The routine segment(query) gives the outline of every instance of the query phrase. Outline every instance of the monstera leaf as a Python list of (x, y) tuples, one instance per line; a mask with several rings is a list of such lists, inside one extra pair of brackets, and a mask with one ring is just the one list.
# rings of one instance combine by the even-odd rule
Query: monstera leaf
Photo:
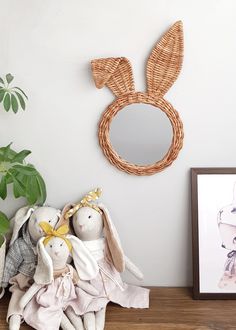
[(16, 113), (18, 112), (19, 108), (21, 108), (25, 111), (26, 105), (26, 99), (29, 99), (28, 98), (24, 91), (20, 88), (15, 86), (11, 87), (9, 86), (12, 82), (14, 78), (9, 72), (5, 77), (5, 79), (4, 79), (0, 77), (0, 103), (3, 103), (4, 110), (8, 112), (11, 108), (15, 114)]

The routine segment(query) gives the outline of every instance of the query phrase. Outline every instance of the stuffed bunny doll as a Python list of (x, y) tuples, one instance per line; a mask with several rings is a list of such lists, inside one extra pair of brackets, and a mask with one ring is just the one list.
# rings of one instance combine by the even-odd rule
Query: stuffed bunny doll
[(228, 290), (226, 289), (232, 290), (236, 290), (236, 184), (235, 182), (233, 192), (233, 199), (232, 203), (220, 209), (218, 213), (218, 225), (220, 233), (222, 240), (222, 247), (230, 251), (227, 255), (227, 259), (225, 263), (224, 269), (224, 273), (219, 283), (219, 287)]
[(7, 320), (9, 323), (9, 330), (19, 330), (22, 317), (22, 310), (19, 305), (19, 301), (20, 299), (31, 284), (32, 279), (35, 271), (35, 267), (37, 259), (36, 252), (36, 244), (39, 238), (43, 237), (43, 231), (38, 224), (42, 221), (45, 221), (49, 223), (54, 227), (57, 223), (61, 214), (60, 210), (47, 206), (37, 207), (39, 206), (31, 206), (33, 207), (26, 206), (18, 210), (15, 216), (12, 220), (12, 235), (7, 254), (5, 264), (1, 287), (6, 288), (10, 282), (11, 285), (10, 290), (12, 294), (9, 304), (7, 316)]
[(149, 290), (141, 287), (129, 285), (122, 281), (120, 274), (125, 268), (131, 272), (135, 277), (141, 280), (143, 276), (139, 269), (124, 255), (117, 232), (111, 220), (108, 210), (101, 204), (96, 205), (93, 201), (97, 199), (102, 191), (98, 189), (89, 193), (83, 198), (81, 202), (76, 205), (68, 205), (63, 209), (62, 219), (66, 221), (70, 220), (71, 229), (77, 237), (81, 239), (86, 247), (90, 251), (97, 263), (99, 270), (97, 277), (89, 282), (99, 291), (99, 296), (94, 298), (87, 308), (87, 312), (84, 316), (84, 325), (86, 329), (104, 330), (106, 304), (110, 301), (118, 304), (124, 307), (145, 308), (149, 308)]
[[(38, 330), (58, 330), (61, 323), (65, 329), (63, 311), (70, 306), (77, 315), (83, 314), (91, 299), (91, 294), (97, 293), (91, 285), (87, 281), (97, 276), (98, 272), (98, 265), (90, 253), (85, 247), (83, 243), (76, 237), (71, 235), (67, 235), (69, 227), (64, 225), (55, 230), (47, 223), (40, 223), (41, 227), (47, 236), (40, 239), (37, 244), (38, 256), (38, 263), (34, 277), (34, 283), (20, 300), (20, 305), (24, 310), (23, 315), (24, 319), (29, 325)], [(70, 254), (71, 253), (76, 270), (70, 265), (66, 263)], [(91, 293), (86, 295), (85, 291)]]

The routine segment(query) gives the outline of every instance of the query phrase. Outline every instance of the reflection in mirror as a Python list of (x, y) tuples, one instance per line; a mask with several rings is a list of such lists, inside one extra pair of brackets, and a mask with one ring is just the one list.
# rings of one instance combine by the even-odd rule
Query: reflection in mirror
[(136, 103), (130, 105), (119, 111), (112, 121), (110, 129), (110, 139), (112, 146), (118, 155), (130, 163), (133, 163), (137, 165), (147, 165), (152, 164), (162, 159), (168, 151), (172, 142), (173, 132), (171, 122), (163, 111), (149, 104), (140, 104)]

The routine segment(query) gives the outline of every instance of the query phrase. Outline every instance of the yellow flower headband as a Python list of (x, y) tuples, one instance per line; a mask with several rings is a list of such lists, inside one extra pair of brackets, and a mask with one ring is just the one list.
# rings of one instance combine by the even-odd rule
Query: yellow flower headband
[(72, 245), (70, 241), (64, 236), (69, 232), (69, 228), (68, 225), (63, 225), (56, 230), (54, 230), (52, 226), (49, 223), (45, 222), (40, 222), (39, 225), (43, 230), (45, 232), (46, 236), (43, 241), (44, 246), (45, 245), (54, 237), (58, 237), (64, 240), (68, 247), (69, 251), (73, 250), (72, 249)]
[(85, 195), (81, 201), (68, 211), (66, 212), (65, 217), (66, 221), (68, 219), (76, 213), (80, 208), (85, 207), (90, 207), (94, 209), (101, 214), (102, 214), (102, 212), (99, 208), (99, 207), (94, 204), (91, 203), (91, 202), (96, 200), (101, 196), (102, 190), (99, 188), (89, 192), (87, 195)]

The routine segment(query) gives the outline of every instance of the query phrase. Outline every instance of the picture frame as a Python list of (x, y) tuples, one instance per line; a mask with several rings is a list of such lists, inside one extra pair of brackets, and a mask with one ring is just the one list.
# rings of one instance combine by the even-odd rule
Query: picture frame
[(191, 168), (191, 201), (192, 223), (193, 273), (193, 299), (236, 299), (236, 168)]

